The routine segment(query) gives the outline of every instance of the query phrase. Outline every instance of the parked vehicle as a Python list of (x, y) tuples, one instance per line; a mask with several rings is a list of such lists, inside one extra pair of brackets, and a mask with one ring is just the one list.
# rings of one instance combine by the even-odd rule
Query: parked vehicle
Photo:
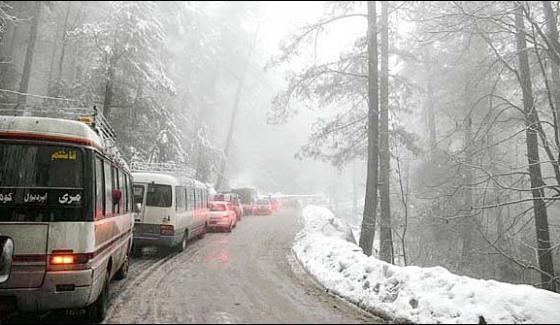
[(213, 201), (225, 201), (231, 203), (234, 211), (235, 211), (236, 215), (237, 221), (241, 220), (244, 213), (242, 205), (240, 201), (239, 195), (235, 193), (218, 193), (220, 194), (215, 194), (210, 196), (210, 200)]
[(206, 187), (201, 183), (188, 178), (159, 172), (133, 172), (134, 186), (134, 195), (137, 213), (134, 230), (134, 243), (133, 247), (135, 256), (142, 256), (142, 247), (151, 246), (172, 250), (182, 251), (186, 248), (188, 241), (195, 237), (202, 238), (206, 233), (208, 226), (208, 197)]
[(278, 198), (270, 197), (270, 199), (269, 199), (271, 203), (273, 213), (274, 212), (278, 212), (280, 209), (282, 205), (281, 206), (281, 202)]
[(210, 207), (209, 228), (213, 230), (225, 230), (229, 232), (235, 227), (237, 223), (237, 218), (233, 206), (230, 202), (226, 201), (211, 201), (209, 205)]
[(232, 192), (238, 194), (243, 212), (244, 215), (251, 215), (255, 213), (255, 202), (257, 198), (257, 193), (256, 189), (252, 188), (240, 188), (238, 189), (232, 189)]
[(0, 316), (7, 315), (9, 309), (24, 312), (43, 312), (58, 309), (85, 308), (86, 314), (92, 321), (101, 322), (105, 316), (110, 282), (113, 277), (120, 280), (127, 277), (129, 261), (128, 256), (132, 243), (133, 215), (131, 178), (128, 166), (106, 142), (113, 133), (99, 113), (84, 119), (92, 123), (91, 127), (82, 122), (57, 118), (0, 116), (0, 247)]
[(255, 204), (256, 208), (255, 209), (255, 214), (258, 215), (271, 215), (273, 212), (273, 208), (271, 203), (269, 199), (258, 199)]

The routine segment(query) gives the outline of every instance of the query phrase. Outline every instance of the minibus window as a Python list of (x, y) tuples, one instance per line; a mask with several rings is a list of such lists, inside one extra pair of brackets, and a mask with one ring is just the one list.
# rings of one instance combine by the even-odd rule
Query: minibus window
[(113, 212), (112, 195), (112, 173), (111, 166), (109, 162), (105, 160), (104, 162), (105, 194), (105, 216), (107, 217), (111, 217)]
[(195, 202), (196, 202), (195, 204), (197, 209), (199, 209), (201, 206), (202, 205), (201, 200), (200, 193), (198, 189), (193, 190), (195, 191)]
[[(119, 189), (119, 181), (118, 170), (113, 165), (112, 170), (112, 189), (116, 190)], [(121, 209), (120, 209), (122, 201), (122, 200), (118, 202), (113, 202), (113, 214), (117, 214), (121, 213)], [(113, 201), (113, 191), (111, 191), (111, 201)]]
[[(133, 211), (133, 205), (135, 204), (133, 196), (133, 185), (131, 181), (131, 179), (129, 175), (127, 175), (127, 183), (129, 198), (129, 211)], [(139, 202), (142, 204), (143, 204), (143, 202)]]
[(120, 188), (122, 192), (122, 199), (123, 213), (125, 212), (129, 212), (128, 209), (128, 191), (126, 179), (126, 175), (121, 169), (120, 174)]
[(177, 186), (176, 189), (176, 211), (182, 212), (185, 211), (186, 207), (185, 206), (186, 202), (185, 193), (185, 188), (181, 186)]
[(158, 207), (172, 207), (172, 188), (170, 185), (148, 184), (148, 190), (146, 204), (147, 206)]
[(187, 187), (186, 189), (187, 205), (187, 209), (192, 210), (194, 206), (194, 198), (192, 189)]
[(104, 209), (105, 205), (104, 200), (104, 183), (103, 164), (103, 160), (96, 156), (96, 170), (95, 174), (96, 180), (95, 185), (96, 183), (96, 195), (95, 216), (96, 220), (102, 219), (104, 216)]

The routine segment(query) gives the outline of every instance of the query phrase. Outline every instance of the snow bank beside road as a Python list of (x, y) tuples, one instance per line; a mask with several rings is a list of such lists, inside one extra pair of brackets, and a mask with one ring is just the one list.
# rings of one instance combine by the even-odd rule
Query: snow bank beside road
[(341, 223), (328, 209), (315, 206), (308, 206), (303, 210), (304, 228), (297, 236), (293, 248), (294, 253), (305, 269), (330, 292), (344, 298), (361, 307), (392, 319), (417, 323), (479, 323), (480, 315), (489, 323), (560, 323), (560, 295), (526, 285), (514, 285), (495, 281), (479, 280), (453, 274), (441, 267), (427, 268), (394, 266), (364, 255), (357, 245), (345, 240), (346, 236), (342, 228), (333, 226)]

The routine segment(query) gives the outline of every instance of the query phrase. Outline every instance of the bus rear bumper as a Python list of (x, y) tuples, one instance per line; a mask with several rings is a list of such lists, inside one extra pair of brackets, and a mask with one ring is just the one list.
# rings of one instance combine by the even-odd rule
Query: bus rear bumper
[(176, 246), (181, 242), (183, 238), (183, 234), (179, 234), (174, 236), (153, 236), (139, 235), (135, 235), (133, 239), (133, 245), (140, 247), (144, 247), (151, 246), (171, 248)]
[[(76, 271), (54, 272), (46, 273), (42, 287), (36, 288), (0, 289), (0, 305), (0, 310), (14, 308), (21, 312), (43, 312), (52, 310), (63, 309), (84, 308), (88, 306), (90, 302), (92, 278), (92, 270), (85, 270), (83, 271)], [(12, 303), (16, 306), (7, 306)]]

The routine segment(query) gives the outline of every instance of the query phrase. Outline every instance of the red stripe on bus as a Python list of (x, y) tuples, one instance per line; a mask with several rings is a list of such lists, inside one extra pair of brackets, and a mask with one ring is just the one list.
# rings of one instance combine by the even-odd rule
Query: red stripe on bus
[(58, 135), (42, 134), (26, 132), (16, 131), (0, 131), (0, 137), (17, 139), (32, 140), (50, 141), (57, 142), (62, 142), (78, 144), (82, 145), (91, 146), (96, 148), (100, 150), (103, 150), (102, 146), (101, 146), (92, 140), (80, 137)]

